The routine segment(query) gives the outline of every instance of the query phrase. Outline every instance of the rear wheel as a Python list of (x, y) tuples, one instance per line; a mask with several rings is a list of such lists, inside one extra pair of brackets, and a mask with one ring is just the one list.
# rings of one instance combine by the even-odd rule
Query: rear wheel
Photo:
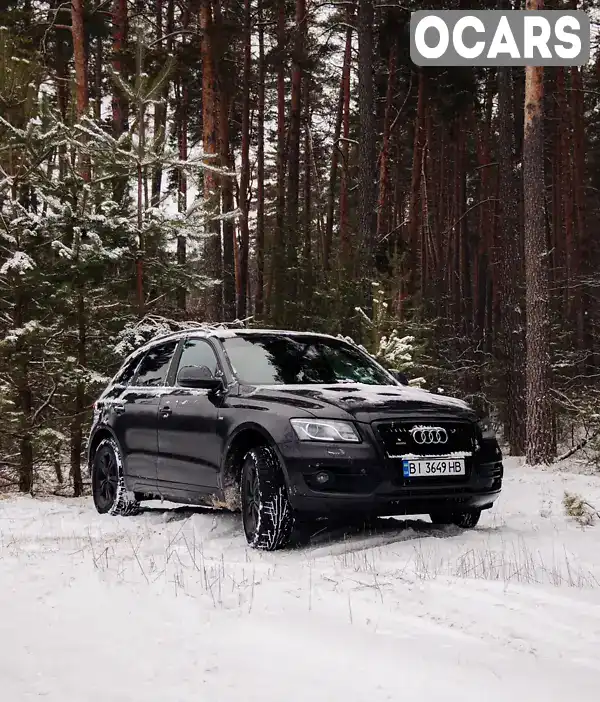
[(106, 438), (100, 442), (95, 452), (92, 467), (92, 493), (95, 506), (99, 513), (104, 514), (127, 516), (135, 514), (139, 511), (139, 503), (135, 498), (134, 494), (126, 490), (123, 475), (121, 455), (118, 445), (113, 438)]
[(282, 471), (276, 454), (269, 447), (259, 447), (250, 451), (245, 457), (241, 477), (241, 508), (244, 531), (248, 542), (252, 547), (270, 551), (285, 547), (289, 543), (293, 525), (293, 516)]
[(469, 529), (473, 528), (478, 524), (481, 514), (481, 510), (471, 510), (469, 511), (448, 513), (450, 512), (431, 512), (430, 517), (433, 524), (440, 525), (448, 525), (453, 524), (463, 529)]

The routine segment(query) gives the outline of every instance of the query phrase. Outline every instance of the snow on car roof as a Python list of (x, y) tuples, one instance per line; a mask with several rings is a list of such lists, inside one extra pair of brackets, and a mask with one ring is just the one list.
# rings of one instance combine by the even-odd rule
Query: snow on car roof
[(332, 339), (337, 339), (335, 336), (324, 333), (309, 331), (299, 331), (289, 330), (248, 328), (238, 329), (226, 328), (212, 330), (207, 334), (221, 339), (230, 338), (237, 336), (262, 335), (274, 335), (297, 336), (315, 336)]
[(123, 363), (127, 362), (133, 357), (145, 352), (154, 346), (160, 343), (171, 340), (175, 340), (189, 336), (194, 336), (200, 338), (207, 338), (212, 337), (222, 340), (238, 336), (271, 334), (272, 335), (305, 336), (315, 336), (332, 339), (339, 340), (338, 338), (328, 334), (315, 332), (266, 329), (230, 328), (223, 326), (210, 327), (199, 325), (197, 328), (191, 327), (175, 331), (155, 337), (133, 351), (126, 357)]

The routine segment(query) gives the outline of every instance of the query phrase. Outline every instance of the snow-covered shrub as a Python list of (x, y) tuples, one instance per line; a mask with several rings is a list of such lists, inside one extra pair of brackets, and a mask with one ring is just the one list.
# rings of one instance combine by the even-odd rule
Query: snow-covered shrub
[(414, 365), (413, 358), (415, 337), (407, 335), (401, 337), (396, 329), (393, 329), (389, 337), (383, 335), (379, 341), (379, 346), (376, 352), (375, 356), (395, 370), (404, 371), (409, 369)]
[(582, 526), (592, 526), (600, 517), (600, 512), (592, 505), (579, 495), (565, 491), (563, 498), (563, 504), (566, 514)]
[[(426, 385), (426, 378), (421, 374), (425, 370), (420, 361), (424, 348), (423, 335), (419, 334), (419, 340), (412, 325), (406, 321), (400, 322), (390, 311), (390, 306), (386, 299), (386, 291), (381, 284), (373, 282), (373, 307), (371, 317), (360, 307), (354, 308), (360, 319), (368, 329), (371, 339), (367, 349), (361, 346), (366, 351), (386, 368), (407, 374), (411, 385), (419, 387)], [(399, 329), (404, 329), (404, 333), (400, 333)]]

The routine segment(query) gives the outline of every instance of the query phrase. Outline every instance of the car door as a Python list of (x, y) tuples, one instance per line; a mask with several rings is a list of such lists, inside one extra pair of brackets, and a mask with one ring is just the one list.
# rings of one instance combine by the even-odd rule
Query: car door
[(218, 434), (219, 408), (223, 400), (223, 392), (179, 387), (177, 377), (181, 369), (187, 366), (206, 366), (214, 376), (223, 374), (214, 349), (209, 340), (202, 338), (189, 338), (183, 341), (177, 368), (172, 375), (174, 386), (160, 397), (158, 428), (158, 442), (159, 448), (158, 471), (159, 489), (168, 492), (169, 487), (181, 490), (206, 492), (216, 488), (220, 465), (222, 439)]
[(134, 489), (138, 487), (156, 487), (158, 443), (157, 437), (159, 404), (171, 362), (178, 344), (177, 339), (152, 347), (144, 356), (130, 385), (123, 390), (113, 401), (113, 428), (124, 455), (125, 467), (129, 488)]

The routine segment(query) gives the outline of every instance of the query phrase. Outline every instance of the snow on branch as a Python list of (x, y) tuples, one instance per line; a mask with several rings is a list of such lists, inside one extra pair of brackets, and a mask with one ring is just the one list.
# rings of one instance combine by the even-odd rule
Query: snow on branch
[(21, 275), (25, 274), (26, 272), (35, 268), (35, 264), (31, 258), (24, 251), (15, 251), (12, 255), (2, 266), (0, 269), (0, 275), (6, 275), (11, 272)]
[(123, 358), (150, 341), (175, 332), (191, 330), (199, 330), (207, 332), (212, 332), (234, 328), (243, 328), (251, 318), (229, 322), (212, 323), (189, 320), (175, 320), (158, 315), (149, 314), (137, 321), (128, 323), (118, 335), (113, 350), (116, 355)]

